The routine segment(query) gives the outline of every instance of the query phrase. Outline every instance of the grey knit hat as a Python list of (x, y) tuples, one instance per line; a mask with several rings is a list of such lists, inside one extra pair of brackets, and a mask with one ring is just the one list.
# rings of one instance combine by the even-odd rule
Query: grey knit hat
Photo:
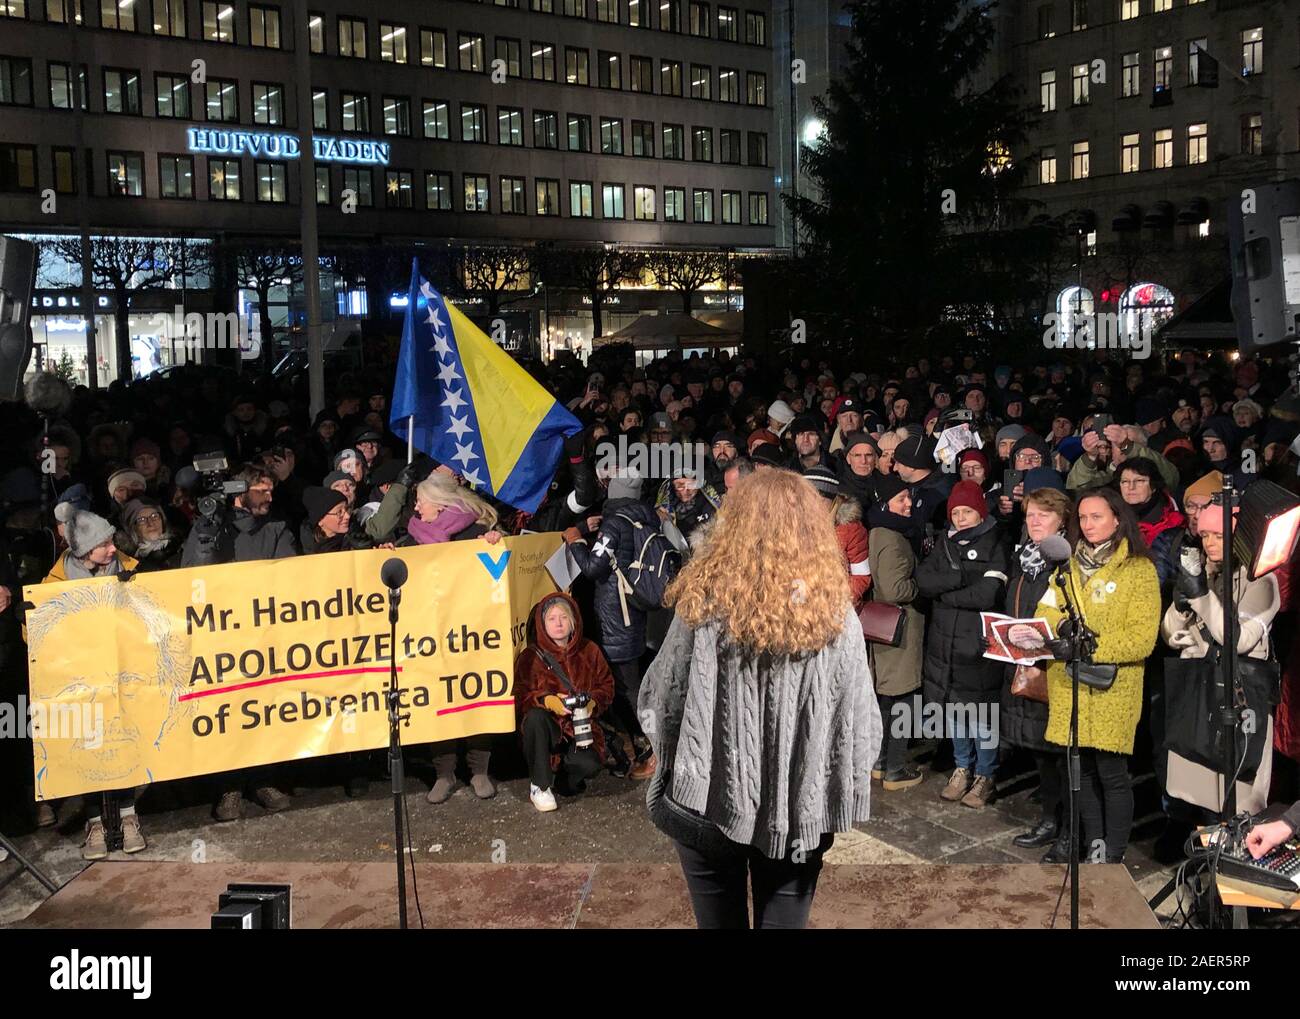
[(115, 529), (110, 522), (94, 513), (86, 510), (78, 510), (70, 503), (65, 502), (57, 505), (55, 509), (56, 520), (64, 524), (64, 535), (73, 556), (82, 559), (103, 542), (114, 537)]

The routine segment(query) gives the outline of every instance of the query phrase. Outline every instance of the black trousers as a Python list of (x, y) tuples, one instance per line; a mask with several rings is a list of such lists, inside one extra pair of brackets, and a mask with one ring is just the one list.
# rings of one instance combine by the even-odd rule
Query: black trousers
[(635, 738), (644, 736), (637, 712), (637, 708), (642, 677), (642, 672), (639, 659), (622, 662), (610, 662), (615, 681), (615, 696), (611, 711), (612, 719), (631, 736)]
[[(541, 708), (533, 708), (526, 713), (522, 725), (523, 752), (528, 766), (531, 783), (541, 790), (551, 789), (558, 775), (551, 768), (551, 754), (568, 746), (562, 730), (550, 712)], [(601, 770), (602, 764), (593, 747), (587, 750), (563, 754), (560, 769), (571, 792), (580, 791), (581, 784)]]
[[(1127, 755), (1089, 748), (1080, 748), (1080, 816), (1084, 840), (1080, 847), (1080, 859), (1088, 859), (1102, 847), (1107, 858), (1117, 860), (1125, 854), (1133, 825), (1134, 799)], [(1098, 848), (1098, 839), (1103, 846)]]
[(834, 836), (826, 833), (817, 846), (802, 853), (802, 862), (795, 862), (793, 857), (772, 860), (753, 847), (738, 845), (724, 857), (709, 857), (686, 845), (675, 843), (691, 898), (699, 929), (746, 929), (750, 927), (748, 885), (752, 884), (754, 929), (802, 929), (806, 926), (822, 865), (823, 854), (833, 845)]
[(1068, 825), (1068, 818), (1064, 818), (1066, 784), (1068, 780), (1067, 769), (1067, 756), (1065, 752), (1046, 751), (1034, 751), (1033, 755), (1037, 768), (1040, 781), (1041, 816), (1043, 822), (1060, 824), (1063, 820)]
[(908, 763), (909, 737), (906, 733), (910, 732), (911, 726), (903, 727), (904, 735), (895, 737), (891, 732), (894, 720), (893, 707), (898, 702), (911, 700), (912, 694), (900, 696), (877, 694), (878, 703), (883, 725), (882, 747), (879, 760), (883, 762), (886, 773), (898, 771)]

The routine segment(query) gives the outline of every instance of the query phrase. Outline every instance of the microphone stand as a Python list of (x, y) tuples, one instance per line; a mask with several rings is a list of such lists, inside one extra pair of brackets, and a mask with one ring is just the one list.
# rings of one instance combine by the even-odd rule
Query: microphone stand
[(403, 819), (404, 809), (404, 768), (400, 729), (401, 723), (409, 724), (410, 715), (401, 713), (400, 694), (397, 665), (396, 626), (401, 595), (400, 588), (388, 588), (391, 650), (389, 683), (386, 695), (389, 725), (389, 759), (394, 807), (395, 835), (395, 850), (400, 930), (408, 929), (405, 878), (405, 843)]
[(1068, 559), (1057, 568), (1054, 579), (1061, 591), (1072, 628), (1070, 637), (1071, 649), (1068, 667), (1071, 680), (1071, 707), (1067, 755), (1070, 790), (1070, 810), (1069, 827), (1070, 849), (1069, 868), (1070, 898), (1070, 928), (1077, 931), (1079, 924), (1080, 807), (1081, 771), (1078, 728), (1079, 718), (1079, 667), (1081, 660), (1087, 653), (1088, 634), (1081, 613), (1070, 597), (1067, 579), (1070, 563)]

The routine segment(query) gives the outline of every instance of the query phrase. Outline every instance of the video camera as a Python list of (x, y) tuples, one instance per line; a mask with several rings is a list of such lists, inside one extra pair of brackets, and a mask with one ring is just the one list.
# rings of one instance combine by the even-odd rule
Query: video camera
[(975, 421), (975, 412), (965, 407), (951, 407), (940, 414), (939, 424), (941, 429), (953, 427), (964, 423), (973, 425)]
[(245, 481), (228, 478), (229, 465), (225, 453), (219, 452), (197, 455), (193, 460), (193, 469), (197, 477), (194, 487), (200, 493), (195, 501), (198, 514), (206, 520), (216, 522), (223, 518), (228, 508), (229, 497), (246, 493), (249, 487)]

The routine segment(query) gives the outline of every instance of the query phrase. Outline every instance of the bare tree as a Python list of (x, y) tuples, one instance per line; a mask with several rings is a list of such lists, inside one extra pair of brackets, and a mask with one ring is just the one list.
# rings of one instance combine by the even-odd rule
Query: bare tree
[[(178, 279), (179, 266), (193, 261), (194, 253), (185, 251), (185, 245), (180, 240), (139, 238), (124, 236), (100, 236), (91, 238), (91, 276), (94, 289), (110, 291), (114, 299), (115, 341), (119, 380), (130, 381), (132, 377), (132, 361), (130, 339), (130, 302), (133, 294), (167, 288)], [(72, 264), (80, 265), (82, 261), (80, 237), (66, 237), (51, 241), (51, 251)]]
[(689, 316), (694, 293), (706, 285), (723, 280), (727, 267), (725, 254), (719, 251), (707, 250), (656, 251), (647, 257), (646, 264), (660, 285), (677, 291), (682, 301), (682, 311)]
[(247, 243), (234, 246), (224, 253), (229, 260), (234, 281), (239, 288), (253, 291), (257, 297), (259, 330), (263, 365), (268, 372), (274, 365), (274, 338), (269, 306), (270, 292), (276, 286), (296, 286), (302, 282), (303, 270), (300, 248), (296, 245), (277, 243)]
[(609, 298), (624, 284), (639, 281), (646, 264), (646, 256), (639, 252), (601, 246), (560, 248), (538, 252), (534, 260), (537, 272), (548, 286), (576, 290), (587, 296), (591, 303), (593, 322), (593, 337), (603, 337), (603, 309)]
[(459, 252), (456, 285), (465, 295), (482, 296), (486, 300), (488, 317), (494, 317), (499, 314), (502, 304), (512, 303), (528, 296), (529, 292), (519, 286), (529, 278), (533, 266), (529, 250), (517, 246), (493, 245), (461, 248)]

